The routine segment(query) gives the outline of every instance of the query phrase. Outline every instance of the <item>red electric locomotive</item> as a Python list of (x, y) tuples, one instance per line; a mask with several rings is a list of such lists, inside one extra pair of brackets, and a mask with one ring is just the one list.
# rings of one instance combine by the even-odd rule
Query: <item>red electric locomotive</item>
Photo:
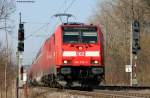
[(42, 81), (47, 76), (49, 80), (48, 79), (46, 83), (50, 83), (48, 82), (53, 79), (62, 80), (66, 81), (68, 85), (72, 85), (75, 81), (83, 85), (86, 84), (90, 85), (91, 84), (97, 85), (104, 79), (105, 71), (104, 73), (105, 68), (104, 63), (104, 59), (103, 40), (103, 36), (101, 31), (99, 27), (95, 25), (86, 25), (82, 23), (64, 23), (60, 25), (59, 25), (54, 32), (45, 42), (41, 48), (36, 58), (31, 66), (30, 71), (30, 79), (34, 79), (37, 81)]

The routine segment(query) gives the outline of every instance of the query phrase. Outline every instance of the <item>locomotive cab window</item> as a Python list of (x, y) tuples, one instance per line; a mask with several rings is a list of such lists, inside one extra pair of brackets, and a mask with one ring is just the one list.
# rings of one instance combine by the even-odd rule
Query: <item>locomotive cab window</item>
[(97, 32), (82, 32), (82, 42), (85, 43), (97, 43)]
[(97, 43), (98, 38), (97, 35), (98, 37), (97, 30), (96, 28), (92, 28), (84, 27), (85, 28), (75, 27), (77, 28), (74, 27), (70, 28), (72, 27), (68, 27), (64, 28), (64, 29), (62, 37), (63, 35), (63, 43)]
[(66, 43), (78, 43), (79, 35), (80, 35), (79, 32), (64, 32), (63, 35), (63, 42)]

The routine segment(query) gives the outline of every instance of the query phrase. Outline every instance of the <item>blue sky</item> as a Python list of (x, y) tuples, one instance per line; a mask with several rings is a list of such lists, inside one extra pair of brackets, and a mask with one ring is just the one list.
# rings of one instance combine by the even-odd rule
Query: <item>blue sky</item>
[(14, 48), (15, 52), (16, 51), (17, 43), (17, 32), (19, 20), (19, 12), (23, 13), (22, 14), (22, 21), (25, 22), (25, 37), (26, 35), (25, 44), (24, 58), (23, 62), (26, 66), (26, 64), (31, 64), (32, 60), (34, 59), (36, 54), (42, 45), (42, 44), (47, 37), (51, 34), (54, 29), (56, 25), (56, 24), (60, 22), (58, 19), (52, 17), (53, 15), (57, 13), (61, 13), (67, 8), (68, 8), (72, 1), (74, 1), (73, 5), (72, 5), (68, 11), (68, 13), (70, 13), (74, 15), (80, 23), (81, 22), (87, 22), (90, 16), (95, 9), (97, 4), (97, 1), (99, 0), (35, 0), (35, 3), (16, 3), (17, 8), (15, 13), (13, 14), (15, 27), (14, 33), (12, 34), (13, 38), (12, 40)]

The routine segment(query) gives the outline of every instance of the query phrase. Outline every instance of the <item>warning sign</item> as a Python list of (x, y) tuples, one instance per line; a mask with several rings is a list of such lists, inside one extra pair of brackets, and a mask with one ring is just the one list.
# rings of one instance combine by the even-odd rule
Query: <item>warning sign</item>
[(125, 65), (125, 72), (132, 72), (132, 66), (130, 65)]

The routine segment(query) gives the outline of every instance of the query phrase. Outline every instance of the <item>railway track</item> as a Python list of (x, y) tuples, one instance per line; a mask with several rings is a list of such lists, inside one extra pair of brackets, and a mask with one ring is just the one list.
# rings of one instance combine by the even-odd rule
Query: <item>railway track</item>
[[(43, 96), (45, 96), (49, 94), (50, 93), (55, 92), (67, 95), (68, 96), (72, 96), (70, 97), (68, 98), (82, 98), (80, 97), (85, 98), (150, 98), (150, 93), (141, 93), (146, 91), (143, 90), (142, 92), (138, 91), (120, 91), (104, 90), (95, 90), (90, 92), (88, 91), (71, 90), (69, 89), (61, 89), (53, 88), (44, 87), (40, 88), (41, 90), (41, 92), (37, 92), (39, 91), (39, 88), (35, 88), (32, 90), (38, 93), (38, 95)], [(47, 98), (49, 97), (48, 95)], [(36, 98), (35, 96), (34, 98)], [(62, 96), (61, 98), (63, 98)], [(65, 96), (64, 98), (66, 98)]]
[(82, 95), (93, 98), (144, 98), (146, 97), (135, 96), (137, 97), (133, 96), (126, 94), (110, 93), (109, 91), (107, 92), (108, 91), (104, 92), (100, 92), (102, 91), (96, 92), (88, 92), (80, 91), (82, 92), (72, 91), (67, 91), (73, 95)]
[(112, 91), (108, 90), (106, 91), (102, 90), (104, 91), (97, 91), (99, 90), (95, 91), (96, 92), (106, 93), (111, 94), (118, 95), (131, 97), (138, 98), (150, 98), (150, 93), (143, 93), (146, 92), (145, 90), (141, 91), (130, 91), (132, 90), (126, 91)]
[(150, 86), (96, 86), (92, 88), (95, 88), (93, 89), (106, 90), (119, 90), (117, 91), (122, 90), (150, 90)]

